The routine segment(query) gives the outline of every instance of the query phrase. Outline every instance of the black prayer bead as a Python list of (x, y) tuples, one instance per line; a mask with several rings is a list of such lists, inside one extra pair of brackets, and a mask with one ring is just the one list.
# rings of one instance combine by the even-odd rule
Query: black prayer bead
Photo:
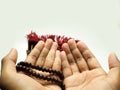
[[(60, 86), (62, 90), (65, 90), (65, 86), (62, 81), (64, 78), (63, 74), (62, 73), (62, 72), (55, 70), (44, 68), (37, 65), (36, 67), (36, 65), (32, 65), (31, 63), (20, 61), (22, 62), (20, 62), (16, 65), (16, 69), (18, 72), (21, 71), (27, 74), (27, 75), (31, 75), (37, 78), (49, 81), (51, 81), (51, 82), (56, 84)], [(48, 72), (56, 75), (62, 80), (57, 79), (53, 77), (41, 75), (42, 74), (37, 73), (31, 69), (34, 69), (39, 70), (43, 72)]]
[(52, 73), (58, 75), (60, 78), (61, 79), (63, 80), (64, 78), (63, 74), (59, 71), (54, 70), (41, 67), (37, 65), (36, 67), (36, 65), (32, 65), (31, 63), (21, 61), (21, 62), (16, 65), (22, 65), (28, 67), (30, 67), (34, 69), (40, 70), (40, 71)]

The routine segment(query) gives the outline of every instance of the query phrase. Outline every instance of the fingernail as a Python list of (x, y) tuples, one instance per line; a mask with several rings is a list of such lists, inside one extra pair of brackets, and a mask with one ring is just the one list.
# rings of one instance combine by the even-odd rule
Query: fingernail
[(116, 59), (119, 60), (115, 52), (114, 54)]
[(9, 54), (13, 54), (13, 53), (15, 49), (13, 47), (9, 52)]
[(14, 48), (13, 48), (8, 52), (12, 52)]
[(119, 60), (116, 54), (117, 53), (112, 53), (115, 59)]

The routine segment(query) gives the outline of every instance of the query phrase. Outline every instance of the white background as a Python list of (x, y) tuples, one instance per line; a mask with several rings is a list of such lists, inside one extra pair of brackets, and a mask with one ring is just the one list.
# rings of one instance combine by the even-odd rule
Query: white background
[(27, 43), (26, 34), (28, 34), (32, 31), (34, 31), (40, 35), (45, 34), (52, 34), (63, 35), (84, 41), (95, 55), (106, 71), (108, 70), (107, 63), (108, 54), (111, 52), (115, 52), (119, 58), (120, 56), (120, 4), (120, 0), (0, 0), (0, 59), (1, 59), (8, 53), (10, 49), (14, 47), (17, 48), (19, 54), (18, 57), (18, 61), (23, 60), (25, 59), (26, 55)]

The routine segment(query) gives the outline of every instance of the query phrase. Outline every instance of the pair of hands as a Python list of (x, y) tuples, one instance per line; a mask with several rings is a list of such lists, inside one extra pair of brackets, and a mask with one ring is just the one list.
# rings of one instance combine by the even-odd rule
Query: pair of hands
[[(43, 41), (38, 42), (38, 43), (27, 57), (25, 60), (26, 61), (31, 63), (35, 65), (39, 65), (44, 67), (47, 68), (51, 68), (57, 70), (61, 70), (61, 68), (65, 78), (64, 81), (64, 83), (66, 87), (65, 90), (120, 90), (120, 62), (117, 57), (113, 53), (109, 55), (108, 59), (109, 65), (109, 72), (107, 73), (104, 71), (95, 57), (86, 45), (81, 41), (80, 41), (77, 43), (72, 39), (69, 40), (68, 43), (64, 43), (62, 47), (63, 51), (58, 51), (57, 48), (58, 47), (57, 43), (52, 41), (53, 40), (48, 39), (45, 44)], [(42, 80), (37, 80), (37, 79), (26, 75), (22, 73), (17, 73), (16, 70), (17, 53), (16, 49), (12, 49), (7, 56), (4, 57), (2, 61), (1, 79), (1, 83), (3, 90), (10, 90), (61, 90), (61, 88), (59, 86), (51, 84), (44, 83), (44, 85)]]

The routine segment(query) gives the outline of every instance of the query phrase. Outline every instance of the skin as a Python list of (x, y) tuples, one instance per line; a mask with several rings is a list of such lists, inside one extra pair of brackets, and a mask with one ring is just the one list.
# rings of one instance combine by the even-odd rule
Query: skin
[[(15, 68), (16, 64), (17, 58), (18, 53), (17, 55), (17, 51), (16, 49), (12, 49), (8, 54), (8, 55), (3, 58), (2, 62), (1, 79), (1, 86), (2, 90), (61, 90), (61, 89), (58, 85), (54, 84), (48, 84), (48, 82), (44, 82), (41, 80), (39, 80), (36, 78), (28, 76), (23, 73), (19, 72), (21, 73), (16, 72), (16, 66)], [(48, 39), (45, 43), (41, 41), (39, 42), (27, 57), (25, 60), (26, 61), (31, 63), (35, 65), (40, 65), (44, 67), (53, 69), (57, 70), (61, 70), (61, 64), (60, 53), (61, 52), (57, 51), (57, 47), (58, 47), (57, 43), (53, 42), (52, 40)], [(49, 59), (49, 64), (48, 62)]]
[(62, 65), (63, 73), (65, 77), (64, 82), (66, 86), (66, 90), (120, 90), (120, 62), (117, 57), (116, 57), (114, 53), (111, 53), (108, 58), (109, 67), (109, 71), (107, 74), (100, 65), (98, 61), (87, 46), (81, 41), (80, 40), (77, 44), (74, 39), (70, 39), (67, 44), (66, 42), (62, 47), (64, 51), (61, 52)]
[[(61, 70), (61, 66), (62, 66), (62, 70), (65, 77), (64, 82), (66, 89), (64, 90), (120, 90), (120, 62), (113, 52), (111, 53), (108, 58), (109, 68), (109, 72), (107, 73), (105, 72), (94, 55), (92, 53), (88, 47), (82, 42), (80, 40), (77, 44), (74, 39), (70, 39), (69, 42), (62, 45), (63, 51), (61, 52), (57, 51), (57, 46), (53, 41), (49, 40), (48, 39), (46, 43), (42, 42), (39, 42), (27, 57), (25, 61), (29, 62), (35, 65), (39, 65), (48, 68), (53, 68), (51, 69)], [(48, 85), (48, 83), (41, 80), (39, 80), (33, 77), (28, 76), (23, 73), (17, 73), (16, 70), (15, 66), (17, 59), (17, 53), (16, 49), (12, 49), (8, 55), (3, 58), (2, 63), (1, 80), (0, 85), (2, 85), (3, 90), (61, 90), (61, 88), (59, 86), (51, 84)], [(49, 59), (49, 64), (48, 62)]]

